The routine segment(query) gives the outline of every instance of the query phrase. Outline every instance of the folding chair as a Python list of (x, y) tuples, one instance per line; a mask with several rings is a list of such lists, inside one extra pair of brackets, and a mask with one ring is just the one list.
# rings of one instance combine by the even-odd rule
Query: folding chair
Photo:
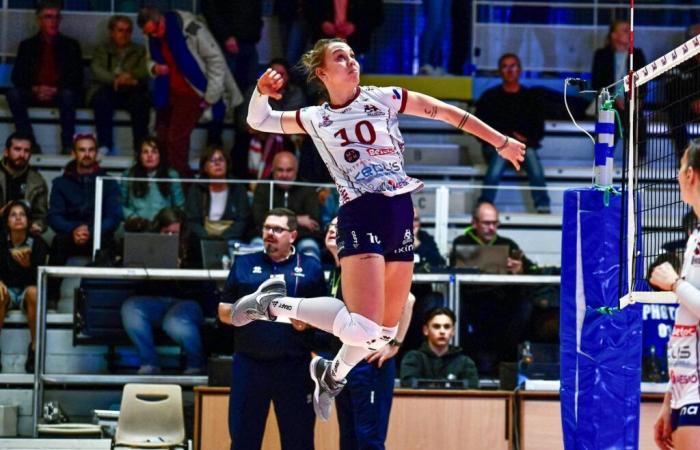
[(191, 442), (186, 441), (183, 411), (181, 386), (177, 385), (137, 384), (128, 384), (124, 386), (117, 431), (114, 440), (114, 449), (141, 448), (145, 449), (160, 448), (191, 448)]

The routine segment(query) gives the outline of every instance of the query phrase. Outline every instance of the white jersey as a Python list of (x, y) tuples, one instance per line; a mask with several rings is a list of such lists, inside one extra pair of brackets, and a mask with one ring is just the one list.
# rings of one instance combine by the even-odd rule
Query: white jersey
[[(699, 342), (698, 327), (700, 319), (681, 303), (677, 310), (673, 332), (667, 348), (671, 397), (671, 408), (676, 409), (689, 404), (700, 403), (700, 369), (698, 365)], [(681, 273), (682, 278), (696, 288), (700, 288), (700, 232), (696, 229), (689, 238), (684, 255), (683, 266)]]
[(403, 112), (406, 104), (406, 91), (400, 88), (386, 87), (382, 88), (362, 86), (357, 90), (357, 95), (346, 105), (333, 107), (327, 103), (302, 109), (296, 112), (297, 123), (309, 134), (335, 182), (340, 195), (341, 205), (367, 193), (376, 193), (391, 196), (412, 192), (422, 188), (422, 182), (405, 174), (403, 154), (405, 146), (398, 125), (398, 113)]

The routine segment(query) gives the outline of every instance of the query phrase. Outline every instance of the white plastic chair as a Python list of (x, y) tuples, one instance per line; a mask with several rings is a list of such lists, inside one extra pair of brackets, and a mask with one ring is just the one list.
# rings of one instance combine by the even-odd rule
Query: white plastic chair
[(181, 387), (177, 385), (137, 384), (128, 384), (124, 386), (119, 417), (118, 426), (114, 440), (114, 448), (142, 448), (146, 449), (159, 448), (189, 448), (188, 443), (185, 439), (185, 431)]

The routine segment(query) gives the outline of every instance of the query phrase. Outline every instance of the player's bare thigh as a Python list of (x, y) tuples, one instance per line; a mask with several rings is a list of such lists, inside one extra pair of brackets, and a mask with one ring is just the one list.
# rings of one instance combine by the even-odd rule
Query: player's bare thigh
[(674, 450), (695, 450), (700, 449), (700, 426), (680, 426), (672, 433)]
[(411, 288), (413, 271), (414, 265), (413, 261), (392, 261), (386, 263), (385, 274), (385, 308), (383, 325), (390, 327), (396, 326), (400, 319)]
[(386, 264), (382, 255), (374, 253), (363, 253), (340, 258), (341, 270), (341, 279), (343, 299), (349, 311), (362, 315), (380, 324), (383, 322), (385, 305), (385, 268)]

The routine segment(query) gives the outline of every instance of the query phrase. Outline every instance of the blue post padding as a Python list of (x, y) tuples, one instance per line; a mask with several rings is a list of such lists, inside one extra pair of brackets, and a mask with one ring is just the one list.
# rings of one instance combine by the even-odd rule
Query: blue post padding
[(596, 122), (595, 127), (595, 133), (598, 134), (613, 134), (614, 136), (615, 130), (615, 126), (614, 122), (609, 123), (601, 122)]
[(561, 413), (565, 450), (600, 449), (637, 449), (638, 443), (642, 336), (641, 305), (634, 305), (621, 310), (601, 311), (597, 308), (617, 308), (619, 302), (621, 213), (622, 203), (620, 196), (611, 196), (607, 207), (604, 203), (604, 192), (593, 189), (574, 189), (565, 192), (562, 237), (561, 311), (560, 326), (561, 358)]
[(609, 148), (609, 145), (605, 143), (596, 143), (594, 149), (594, 155), (595, 165), (605, 165), (608, 152)]

